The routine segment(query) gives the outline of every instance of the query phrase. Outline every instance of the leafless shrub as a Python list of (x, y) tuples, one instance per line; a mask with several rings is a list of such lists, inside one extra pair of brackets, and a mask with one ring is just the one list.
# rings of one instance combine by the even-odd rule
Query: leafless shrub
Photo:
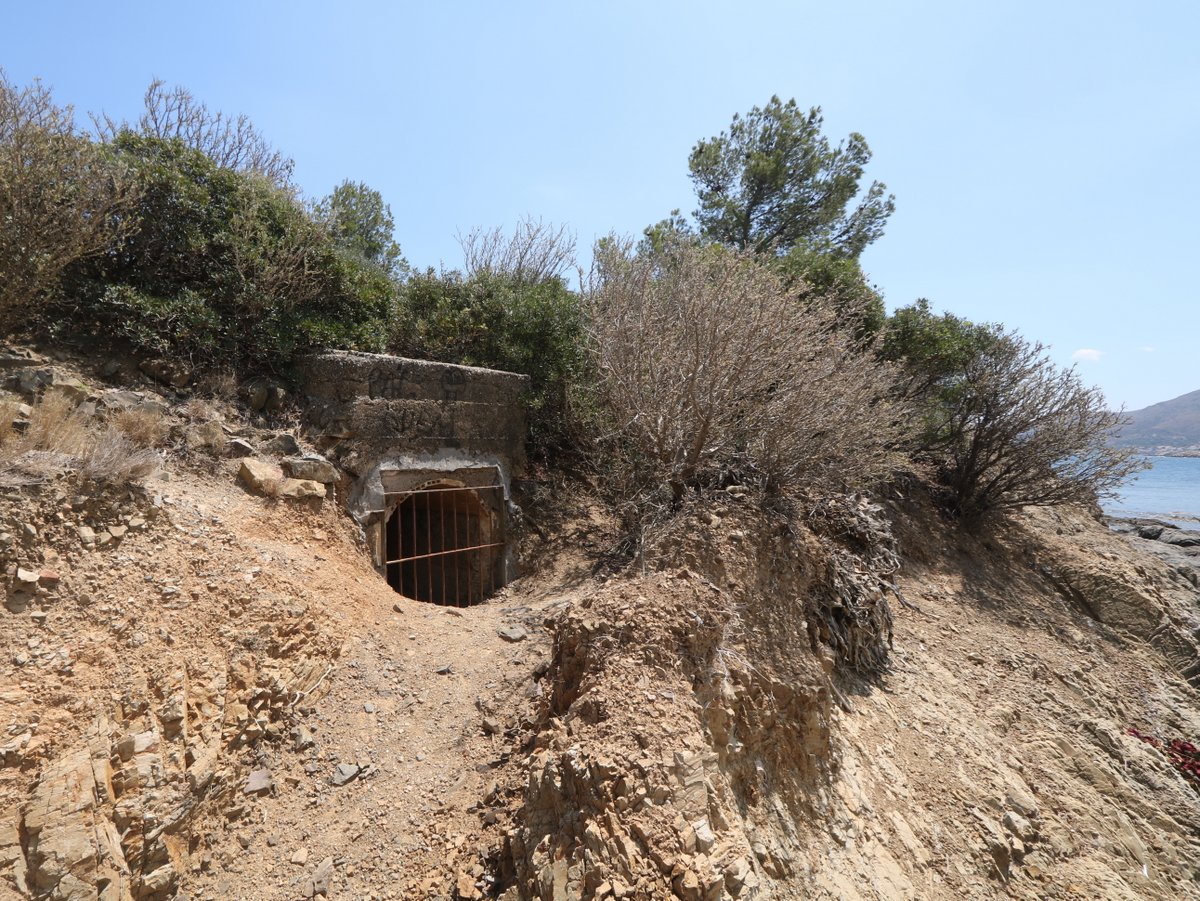
[(941, 479), (951, 492), (954, 510), (968, 521), (978, 521), (989, 514), (1022, 507), (1094, 502), (1098, 495), (1108, 493), (1146, 465), (1125, 449), (1111, 447), (1110, 438), (1124, 420), (1122, 414), (1108, 410), (1101, 391), (1083, 386), (1076, 370), (1057, 367), (1046, 355), (1045, 347), (1009, 332), (1000, 336), (988, 349), (973, 356), (945, 387), (930, 450), (941, 456)]
[(168, 88), (163, 81), (157, 79), (149, 85), (144, 98), (145, 110), (136, 124), (115, 121), (105, 114), (92, 115), (95, 129), (101, 140), (110, 141), (123, 130), (131, 130), (162, 139), (180, 139), (185, 144), (204, 153), (220, 166), (236, 170), (260, 173), (281, 186), (290, 186), (294, 163), (272, 147), (244, 114), (235, 117), (210, 109), (182, 86)]
[(88, 480), (118, 484), (149, 476), (161, 462), (158, 454), (149, 447), (140, 447), (125, 433), (113, 426), (92, 434), (90, 442), (79, 459), (79, 472)]
[(609, 239), (598, 248), (596, 266), (586, 296), (602, 406), (613, 419), (612, 444), (625, 446), (635, 458), (629, 472), (642, 474), (641, 492), (666, 484), (677, 499), (690, 485), (727, 474), (739, 480), (755, 480), (770, 489), (792, 492), (841, 493), (885, 477), (894, 465), (901, 410), (888, 398), (893, 376), (838, 326), (836, 312), (819, 298), (797, 299), (771, 270), (744, 253), (684, 241), (672, 242), (663, 249), (632, 253), (630, 244)]
[(519, 222), (510, 236), (500, 226), (490, 230), (476, 228), (466, 235), (458, 234), (458, 241), (463, 251), (465, 271), (468, 277), (483, 275), (503, 275), (522, 283), (535, 283), (561, 277), (576, 264), (576, 242), (574, 234), (564, 225), (556, 226), (538, 219), (527, 218)]
[(31, 304), (56, 286), (67, 265), (102, 252), (135, 226), (127, 214), (134, 198), (134, 188), (117, 162), (97, 146), (76, 132), (72, 108), (55, 105), (50, 90), (38, 81), (19, 88), (0, 69), (0, 330), (8, 331), (23, 320)]

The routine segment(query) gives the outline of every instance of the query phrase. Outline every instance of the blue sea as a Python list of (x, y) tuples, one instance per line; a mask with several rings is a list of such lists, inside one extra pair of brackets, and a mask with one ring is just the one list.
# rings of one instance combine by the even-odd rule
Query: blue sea
[(1200, 530), (1200, 458), (1150, 456), (1145, 459), (1151, 464), (1151, 468), (1141, 473), (1122, 488), (1117, 497), (1105, 499), (1102, 504), (1104, 511), (1113, 516), (1155, 518), (1173, 523), (1183, 528)]

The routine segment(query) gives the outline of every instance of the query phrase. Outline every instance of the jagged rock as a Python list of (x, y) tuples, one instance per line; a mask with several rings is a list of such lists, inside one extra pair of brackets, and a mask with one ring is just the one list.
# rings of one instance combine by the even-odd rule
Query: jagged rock
[(357, 765), (351, 764), (338, 764), (331, 779), (334, 786), (341, 786), (346, 784), (358, 777), (361, 771)]
[(262, 768), (251, 772), (244, 786), (243, 791), (244, 795), (268, 793), (274, 788), (274, 781), (270, 769)]
[(256, 491), (265, 494), (273, 495), (277, 493), (283, 481), (282, 472), (278, 466), (267, 461), (252, 459), (244, 459), (238, 474), (245, 485)]
[(498, 629), (498, 635), (505, 640), (511, 642), (519, 642), (525, 640), (529, 634), (526, 628), (520, 625), (510, 625)]
[(284, 470), (291, 477), (296, 479), (309, 480), (327, 484), (336, 482), (338, 477), (336, 468), (325, 458), (317, 454), (307, 454), (300, 457), (288, 457), (282, 463)]
[(307, 848), (300, 848), (291, 855), (290, 862), (293, 864), (302, 866), (307, 862), (309, 855)]
[(35, 590), (40, 578), (40, 573), (35, 570), (29, 570), (18, 567), (15, 574), (14, 581), (14, 585), (17, 589), (31, 592)]
[(277, 495), (284, 498), (295, 499), (317, 498), (322, 499), (326, 497), (326, 487), (319, 482), (311, 480), (287, 478), (279, 484)]
[(282, 433), (269, 440), (259, 447), (263, 454), (275, 456), (295, 456), (301, 454), (301, 448), (296, 438), (288, 433)]
[(253, 446), (247, 440), (240, 438), (235, 438), (230, 440), (226, 446), (226, 453), (230, 456), (236, 458), (242, 458), (254, 456), (256, 452)]

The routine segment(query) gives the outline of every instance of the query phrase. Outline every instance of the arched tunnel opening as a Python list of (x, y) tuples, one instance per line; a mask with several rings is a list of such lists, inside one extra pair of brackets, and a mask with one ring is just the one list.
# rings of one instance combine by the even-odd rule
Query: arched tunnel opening
[(415, 600), (447, 606), (464, 607), (483, 602), (504, 583), (503, 490), (501, 486), (468, 487), (453, 485), (439, 485), (397, 494), (387, 516), (385, 530), (386, 580), (396, 591)]

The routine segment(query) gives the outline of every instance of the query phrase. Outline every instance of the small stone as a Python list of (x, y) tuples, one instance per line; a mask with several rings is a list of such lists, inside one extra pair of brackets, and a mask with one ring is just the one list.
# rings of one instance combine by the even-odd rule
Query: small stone
[(125, 525), (113, 525), (108, 527), (108, 531), (113, 538), (117, 540), (124, 538), (128, 531), (128, 527)]
[(498, 629), (498, 635), (505, 640), (509, 642), (519, 642), (525, 640), (528, 636), (528, 631), (522, 625), (510, 625)]
[(318, 865), (310, 882), (312, 896), (320, 895), (328, 896), (330, 888), (330, 883), (334, 868), (334, 858), (330, 856), (323, 859)]
[(496, 719), (489, 717), (484, 717), (482, 721), (482, 727), (485, 734), (490, 735), (495, 735), (502, 732), (502, 724)]
[(293, 749), (296, 751), (304, 750), (313, 746), (315, 742), (311, 732), (301, 724), (292, 729), (290, 734), (293, 742)]
[(60, 581), (60, 574), (56, 571), (52, 569), (41, 569), (39, 576), (39, 583), (44, 586), (49, 587), (53, 587), (58, 585)]
[(303, 865), (307, 862), (309, 855), (307, 848), (299, 848), (290, 858), (290, 863), (297, 865)]
[(38, 583), (40, 578), (40, 573), (35, 570), (29, 570), (18, 567), (15, 574), (16, 587), (20, 590), (32, 591)]
[(369, 713), (376, 713), (376, 706), (372, 703), (368, 702), (363, 705), (364, 712)]
[(438, 665), (434, 670), (435, 674), (442, 675), (449, 675), (453, 673), (452, 667), (449, 663)]
[(338, 764), (331, 779), (334, 786), (341, 786), (346, 784), (358, 777), (361, 771), (357, 765), (351, 764)]
[(274, 785), (273, 777), (269, 769), (263, 768), (252, 771), (249, 776), (243, 790), (243, 794), (257, 794), (270, 792)]

